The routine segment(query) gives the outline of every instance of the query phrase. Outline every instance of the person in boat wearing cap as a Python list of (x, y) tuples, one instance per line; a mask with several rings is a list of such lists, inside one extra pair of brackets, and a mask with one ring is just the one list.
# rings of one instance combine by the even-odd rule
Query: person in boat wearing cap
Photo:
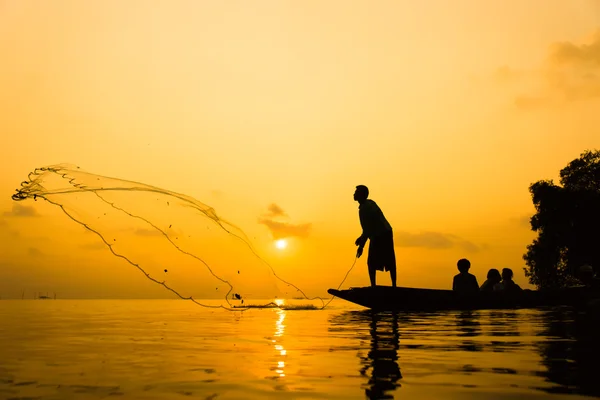
[(460, 259), (457, 263), (457, 267), (460, 273), (454, 276), (453, 283), (453, 291), (460, 293), (477, 293), (479, 290), (479, 286), (476, 277), (468, 272), (471, 265), (469, 260), (465, 259)]
[(357, 253), (357, 258), (362, 255), (364, 247), (368, 239), (370, 242), (367, 263), (372, 288), (376, 286), (376, 271), (389, 271), (391, 276), (392, 286), (396, 288), (396, 263), (392, 228), (379, 207), (373, 200), (368, 199), (369, 191), (367, 187), (363, 185), (357, 185), (354, 194), (354, 200), (359, 203), (359, 217), (361, 226), (363, 231), (360, 237), (356, 239), (355, 244), (358, 248)]
[(494, 291), (500, 291), (509, 293), (512, 292), (519, 292), (523, 290), (519, 285), (512, 280), (513, 276), (513, 271), (509, 268), (503, 268), (501, 276), (503, 280), (495, 285), (494, 286)]

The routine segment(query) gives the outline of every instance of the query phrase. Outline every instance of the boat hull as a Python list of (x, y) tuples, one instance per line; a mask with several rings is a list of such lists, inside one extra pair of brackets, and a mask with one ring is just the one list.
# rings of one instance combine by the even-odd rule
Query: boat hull
[(562, 305), (569, 306), (585, 305), (591, 297), (590, 292), (582, 288), (578, 288), (550, 291), (537, 291), (525, 290), (515, 293), (490, 292), (490, 293), (480, 292), (468, 295), (461, 295), (450, 290), (376, 286), (370, 287), (353, 288), (346, 290), (329, 289), (328, 293), (345, 300), (374, 310), (383, 311), (469, 310), (480, 309), (531, 308)]

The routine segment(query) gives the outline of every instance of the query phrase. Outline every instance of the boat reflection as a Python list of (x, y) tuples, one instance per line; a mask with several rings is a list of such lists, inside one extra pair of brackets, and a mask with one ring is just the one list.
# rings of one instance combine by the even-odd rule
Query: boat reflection
[(368, 399), (393, 398), (402, 378), (399, 362), (400, 334), (403, 338), (404, 372), (410, 368), (411, 377), (453, 376), (465, 387), (472, 387), (483, 382), (490, 386), (497, 385), (498, 389), (524, 387), (549, 393), (565, 393), (600, 397), (597, 375), (600, 353), (600, 313), (562, 308), (527, 311), (503, 310), (430, 313), (375, 313), (368, 310), (344, 312), (330, 317), (330, 336), (353, 340), (354, 345), (337, 347), (336, 351), (357, 351), (360, 362), (359, 372), (364, 378), (361, 385)]
[(464, 311), (456, 314), (456, 325), (458, 333), (457, 337), (463, 338), (462, 343), (458, 346), (460, 350), (469, 351), (482, 351), (483, 347), (481, 343), (473, 340), (473, 338), (481, 335), (480, 318), (480, 313), (477, 311)]
[(402, 378), (401, 372), (398, 363), (398, 354), (400, 333), (398, 327), (398, 317), (397, 313), (376, 313), (370, 312), (365, 317), (369, 317), (370, 349), (366, 357), (361, 357), (362, 368), (360, 370), (361, 375), (370, 376), (365, 391), (367, 398), (374, 399), (389, 398), (389, 393), (394, 391), (399, 385), (398, 380)]
[(499, 337), (506, 336), (521, 336), (519, 328), (519, 323), (523, 318), (523, 313), (512, 310), (494, 310), (489, 313), (490, 335)]
[[(399, 314), (390, 312), (386, 313), (378, 313), (368, 310), (362, 311), (348, 311), (331, 317), (329, 330), (332, 334), (345, 336), (349, 332), (359, 340), (360, 374), (368, 379), (364, 385), (366, 397), (372, 399), (393, 398), (393, 393), (400, 385), (399, 381), (402, 377), (398, 361), (398, 352), (400, 345)], [(368, 351), (365, 356), (362, 351), (363, 344), (368, 341)]]

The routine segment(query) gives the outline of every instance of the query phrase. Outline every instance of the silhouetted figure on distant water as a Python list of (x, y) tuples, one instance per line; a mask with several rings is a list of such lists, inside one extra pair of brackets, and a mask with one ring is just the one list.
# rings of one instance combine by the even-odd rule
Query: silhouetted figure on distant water
[(496, 269), (494, 268), (489, 270), (487, 276), (487, 280), (481, 285), (480, 290), (484, 292), (490, 292), (494, 291), (494, 286), (499, 283), (501, 282), (502, 278), (500, 272)]
[(367, 262), (370, 280), (372, 288), (376, 286), (376, 271), (389, 271), (391, 276), (392, 286), (396, 288), (396, 263), (392, 228), (379, 207), (373, 200), (368, 199), (369, 191), (365, 185), (356, 186), (356, 188), (353, 199), (359, 203), (359, 215), (361, 226), (363, 230), (362, 235), (354, 243), (358, 246), (357, 257), (361, 256), (367, 240), (370, 240), (369, 250)]
[(513, 271), (509, 268), (504, 268), (502, 271), (502, 281), (498, 283), (494, 286), (494, 291), (501, 291), (510, 293), (511, 292), (518, 292), (522, 291), (519, 285), (515, 283), (512, 279), (513, 275)]
[(460, 293), (475, 293), (479, 291), (479, 286), (476, 277), (468, 272), (470, 268), (470, 264), (469, 260), (465, 259), (461, 259), (457, 262), (457, 266), (460, 273), (454, 276), (453, 283), (453, 291)]

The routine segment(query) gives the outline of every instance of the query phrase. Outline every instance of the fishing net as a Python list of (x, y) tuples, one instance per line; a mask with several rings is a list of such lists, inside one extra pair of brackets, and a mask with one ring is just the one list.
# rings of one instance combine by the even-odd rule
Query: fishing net
[[(60, 208), (68, 218), (96, 235), (99, 242), (104, 244), (111, 253), (155, 283), (179, 298), (190, 300), (202, 306), (228, 308), (254, 306), (272, 306), (276, 303), (250, 304), (248, 299), (275, 299), (287, 296), (307, 297), (299, 288), (278, 276), (273, 268), (260, 257), (242, 230), (219, 216), (213, 208), (189, 196), (141, 183), (92, 174), (70, 165), (56, 165), (35, 169), (12, 197), (16, 201), (42, 199)], [(200, 299), (218, 297), (222, 299), (219, 305), (203, 303)]]

